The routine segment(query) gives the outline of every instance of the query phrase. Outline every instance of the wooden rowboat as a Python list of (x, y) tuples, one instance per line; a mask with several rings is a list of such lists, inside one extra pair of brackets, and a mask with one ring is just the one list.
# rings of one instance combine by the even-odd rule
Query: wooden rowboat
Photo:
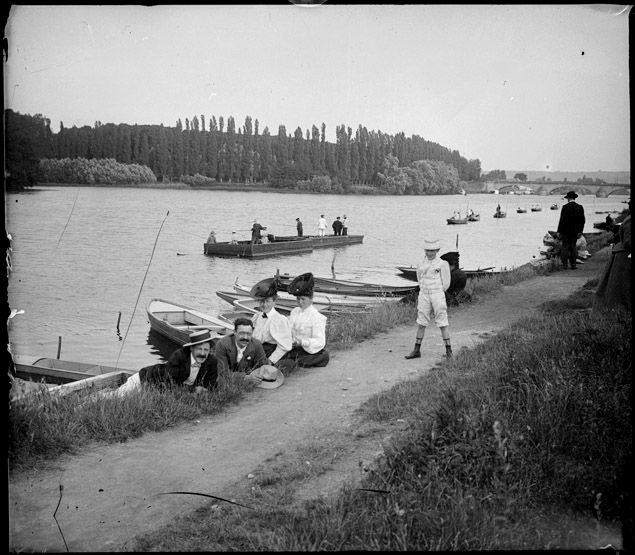
[(496, 218), (505, 218), (506, 216), (506, 212), (498, 211), (494, 213), (493, 217)]
[(451, 218), (447, 218), (446, 220), (448, 225), (454, 225), (467, 224), (468, 220), (467, 218), (457, 218), (453, 217)]
[[(332, 297), (317, 298), (314, 294), (314, 300), (313, 304), (318, 311), (325, 314), (347, 312), (345, 313), (367, 311), (378, 304), (377, 302), (371, 302), (367, 304), (357, 303), (339, 302), (335, 299), (328, 301)], [(216, 294), (222, 299), (231, 304), (238, 309), (250, 309), (257, 310), (258, 302), (243, 291), (235, 291), (217, 291)], [(281, 296), (285, 293), (279, 293), (276, 303), (276, 310), (282, 313), (289, 314), (293, 308), (298, 306), (296, 298), (291, 296)]]
[(43, 381), (49, 384), (58, 385), (69, 383), (89, 377), (121, 372), (131, 375), (136, 371), (97, 364), (78, 362), (42, 357), (35, 357), (24, 355), (13, 355), (16, 377), (21, 379), (39, 382)]
[(76, 391), (94, 391), (106, 388), (116, 388), (123, 384), (136, 371), (102, 365), (41, 357), (40, 358), (23, 355), (13, 355), (15, 377), (19, 379), (12, 382), (10, 397), (12, 402), (22, 400), (35, 393), (47, 390), (49, 394), (63, 395)]
[[(334, 279), (314, 276), (314, 291), (318, 293), (362, 296), (365, 297), (393, 297), (409, 295), (416, 287), (411, 285), (386, 285)], [(278, 273), (275, 277), (279, 291), (288, 292), (288, 288), (294, 277), (287, 273), (283, 274)]]
[[(323, 305), (329, 307), (336, 305), (351, 308), (360, 306), (364, 307), (377, 304), (387, 300), (385, 297), (352, 295), (347, 293), (314, 293), (313, 298), (313, 303), (317, 308)], [(277, 304), (294, 307), (298, 306), (296, 297), (287, 292), (279, 291), (278, 296)], [(236, 278), (234, 285), (234, 290), (244, 295), (249, 295), (251, 287), (240, 284)]]
[(518, 208), (516, 211), (518, 213), (527, 213), (527, 209)]
[[(485, 268), (480, 268), (475, 270), (471, 270), (461, 269), (466, 274), (468, 278), (473, 278), (486, 276), (497, 275), (504, 272), (492, 270), (495, 267), (487, 267)], [(402, 266), (398, 266), (397, 268), (405, 278), (413, 281), (417, 281), (416, 271), (416, 267), (408, 266), (410, 267)]]
[(473, 222), (480, 221), (480, 214), (472, 214), (467, 217), (468, 222)]
[(156, 298), (151, 300), (146, 309), (147, 314), (151, 329), (180, 346), (188, 342), (191, 333), (198, 330), (209, 329), (212, 333), (213, 340), (220, 338), (229, 331), (233, 331), (233, 325), (227, 321), (218, 317), (210, 315), (198, 310), (172, 302)]

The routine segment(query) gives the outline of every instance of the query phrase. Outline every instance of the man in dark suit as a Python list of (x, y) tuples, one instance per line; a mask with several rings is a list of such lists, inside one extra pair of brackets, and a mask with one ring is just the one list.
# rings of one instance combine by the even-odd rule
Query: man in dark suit
[(101, 397), (116, 395), (121, 397), (132, 391), (139, 390), (142, 384), (147, 384), (166, 387), (175, 385), (186, 387), (198, 394), (215, 389), (218, 375), (216, 356), (211, 352), (212, 346), (212, 337), (209, 330), (200, 330), (190, 334), (190, 341), (181, 348), (174, 351), (166, 363), (160, 363), (142, 368), (139, 372), (133, 375), (121, 386), (117, 390), (100, 392)]
[(581, 237), (585, 222), (584, 208), (574, 201), (578, 196), (574, 191), (570, 191), (563, 197), (569, 201), (562, 207), (559, 221), (557, 231), (562, 244), (561, 249), (561, 258), (563, 269), (568, 269), (570, 263), (571, 269), (576, 269), (577, 249), (576, 243), (577, 239)]
[(251, 320), (247, 318), (237, 318), (234, 323), (234, 333), (226, 336), (218, 341), (215, 348), (215, 356), (218, 361), (219, 368), (221, 372), (241, 372), (248, 374), (254, 370), (264, 365), (268, 365), (269, 361), (262, 346), (261, 342), (252, 337), (253, 331), (253, 324)]
[(336, 236), (343, 234), (342, 233), (343, 224), (341, 223), (339, 215), (334, 222), (333, 220), (332, 227)]

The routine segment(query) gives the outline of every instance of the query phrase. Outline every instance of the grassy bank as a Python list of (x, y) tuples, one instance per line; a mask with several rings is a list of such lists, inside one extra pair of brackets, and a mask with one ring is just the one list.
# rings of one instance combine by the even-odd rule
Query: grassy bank
[[(149, 431), (158, 431), (206, 415), (218, 413), (228, 406), (240, 401), (250, 387), (234, 376), (219, 379), (220, 388), (213, 393), (198, 397), (183, 391), (156, 391), (149, 388), (124, 399), (87, 399), (82, 392), (59, 398), (53, 398), (45, 393), (35, 396), (29, 401), (12, 404), (10, 411), (8, 456), (12, 471), (39, 466), (66, 453), (73, 452), (94, 441), (119, 442), (135, 438)], [(384, 304), (369, 314), (331, 317), (327, 326), (327, 344), (330, 351), (350, 348), (362, 341), (401, 324), (415, 324), (416, 306), (412, 304), (393, 302)], [(553, 271), (553, 263), (543, 266), (527, 265), (506, 274), (469, 280), (466, 289), (474, 302), (503, 287), (529, 278), (537, 274)], [(450, 308), (450, 317), (453, 310), (460, 310), (460, 306)]]
[(135, 548), (149, 550), (223, 551), (404, 550), (596, 549), (610, 544), (619, 548), (621, 523), (632, 535), (632, 503), (629, 472), (632, 465), (631, 358), (631, 312), (592, 310), (594, 279), (569, 299), (545, 305), (543, 310), (469, 350), (463, 350), (449, 363), (442, 365), (415, 381), (403, 383), (366, 401), (359, 412), (368, 423), (406, 422), (406, 429), (393, 437), (360, 484), (348, 484), (335, 496), (292, 505), (303, 480), (318, 477), (333, 465), (341, 445), (326, 442), (317, 447), (308, 445), (292, 459), (270, 464), (255, 476), (241, 501), (253, 510), (221, 503), (198, 511), (194, 516), (141, 540)]

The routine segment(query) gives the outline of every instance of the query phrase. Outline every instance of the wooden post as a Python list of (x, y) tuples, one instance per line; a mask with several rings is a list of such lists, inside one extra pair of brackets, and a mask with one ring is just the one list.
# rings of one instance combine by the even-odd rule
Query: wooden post
[(58, 336), (58, 342), (57, 357), (58, 361), (60, 358), (61, 351), (62, 337), (60, 336)]

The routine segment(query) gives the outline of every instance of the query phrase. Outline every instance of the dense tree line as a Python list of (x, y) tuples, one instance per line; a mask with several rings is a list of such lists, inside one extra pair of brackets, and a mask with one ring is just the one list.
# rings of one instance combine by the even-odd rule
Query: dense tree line
[[(393, 186), (386, 186), (386, 161), (396, 159), (397, 167), (408, 168), (416, 161), (437, 161), (455, 169), (460, 180), (466, 181), (477, 180), (481, 172), (479, 160), (468, 160), (459, 153), (416, 135), (407, 138), (404, 133), (391, 135), (359, 126), (354, 130), (344, 125), (337, 126), (335, 143), (326, 141), (326, 124), (304, 131), (298, 126), (291, 135), (282, 124), (273, 136), (267, 127), (261, 130), (258, 120), (247, 116), (242, 126), (237, 126), (233, 117), (197, 116), (185, 120), (185, 124), (179, 119), (174, 127), (159, 125), (102, 124), (99, 120), (92, 126), (66, 128), (61, 122), (59, 133), (52, 133), (48, 119), (40, 115), (31, 116), (5, 110), (8, 143), (14, 143), (12, 154), (15, 162), (8, 172), (17, 176), (26, 157), (36, 162), (41, 159), (111, 159), (122, 164), (135, 164), (150, 168), (158, 180), (164, 182), (181, 181), (189, 176), (204, 181), (244, 183), (264, 183), (281, 188), (309, 187), (310, 183), (325, 187), (328, 182), (332, 191), (350, 191), (362, 184), (384, 192)], [(394, 186), (395, 191), (425, 191), (425, 187)], [(23, 142), (31, 140), (29, 149)]]

